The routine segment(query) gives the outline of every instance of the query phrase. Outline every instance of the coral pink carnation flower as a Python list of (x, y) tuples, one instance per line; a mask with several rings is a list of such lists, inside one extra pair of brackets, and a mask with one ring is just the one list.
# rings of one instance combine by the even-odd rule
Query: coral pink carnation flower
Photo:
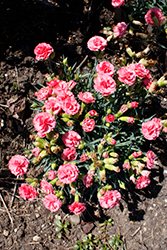
[(113, 7), (119, 7), (125, 4), (125, 0), (111, 0), (111, 3)]
[(113, 31), (115, 36), (121, 38), (125, 33), (127, 28), (127, 24), (124, 22), (119, 22), (118, 24), (114, 26)]
[(128, 67), (133, 70), (134, 70), (135, 73), (137, 77), (143, 78), (142, 79), (146, 77), (148, 73), (148, 71), (143, 64), (139, 63), (131, 63)]
[(85, 93), (79, 92), (78, 97), (79, 99), (85, 103), (94, 103), (95, 102), (95, 98), (93, 96), (91, 92), (83, 92)]
[(19, 186), (19, 193), (21, 197), (25, 200), (27, 199), (30, 200), (34, 200), (37, 195), (38, 197), (38, 193), (34, 187), (30, 185), (24, 184), (22, 184), (20, 188)]
[(78, 177), (79, 171), (76, 165), (70, 164), (72, 163), (69, 163), (59, 166), (58, 172), (58, 176), (59, 180), (66, 184), (69, 184), (75, 181)]
[(61, 110), (61, 104), (59, 100), (55, 97), (50, 97), (44, 104), (44, 105), (46, 112), (47, 112), (49, 113), (52, 109), (53, 115), (57, 115)]
[(129, 117), (128, 119), (128, 123), (134, 124), (133, 123), (135, 122), (134, 117)]
[(62, 154), (61, 155), (62, 160), (65, 161), (73, 161), (77, 159), (77, 153), (75, 148), (68, 148), (64, 149)]
[(76, 132), (72, 130), (67, 132), (62, 136), (62, 139), (64, 143), (66, 146), (67, 147), (71, 148), (76, 147), (80, 144), (81, 138), (81, 136)]
[(154, 152), (150, 150), (151, 151), (148, 151), (146, 155), (147, 157), (146, 164), (147, 162), (147, 167), (148, 169), (152, 169), (154, 167), (155, 163), (155, 153)]
[(147, 140), (155, 140), (159, 135), (161, 131), (162, 127), (162, 125), (159, 119), (157, 118), (153, 118), (152, 120), (145, 122), (142, 123), (142, 132), (144, 136)]
[(88, 112), (90, 116), (95, 117), (93, 116), (98, 116), (98, 114), (95, 110), (91, 110)]
[(36, 156), (34, 157), (38, 157), (39, 153), (40, 155), (41, 149), (36, 147), (37, 148), (35, 148), (32, 150), (30, 151)]
[(56, 172), (53, 170), (51, 170), (47, 172), (47, 176), (49, 180), (54, 180), (56, 177)]
[(81, 155), (80, 160), (82, 162), (84, 162), (88, 160), (89, 158), (87, 154), (85, 153)]
[(131, 167), (129, 162), (125, 162), (123, 165), (123, 170), (128, 169), (128, 171)]
[(43, 112), (38, 113), (36, 116), (35, 116), (33, 120), (33, 124), (35, 128), (38, 132), (38, 136), (42, 138), (46, 136), (46, 134), (51, 132), (55, 127), (56, 125), (56, 121), (54, 117), (49, 113)]
[(73, 80), (71, 80), (68, 82), (67, 83), (69, 90), (73, 89), (77, 84), (78, 83)]
[(51, 45), (46, 43), (41, 43), (37, 45), (34, 50), (34, 54), (36, 55), (36, 60), (47, 60), (51, 54), (51, 53), (55, 52), (54, 51)]
[(115, 139), (111, 139), (110, 142), (110, 144), (115, 145), (116, 145), (116, 140)]
[(138, 107), (138, 102), (134, 101), (130, 103), (130, 108), (134, 108)]
[(43, 203), (46, 208), (53, 212), (57, 212), (61, 207), (61, 200), (58, 199), (56, 195), (50, 194), (46, 196), (45, 197)]
[(87, 189), (88, 188), (93, 184), (93, 179), (92, 175), (87, 174), (87, 176), (86, 174), (83, 178), (83, 182)]
[(149, 177), (141, 175), (137, 180), (137, 182), (135, 188), (137, 189), (141, 189), (147, 187), (150, 183), (151, 182), (149, 178)]
[(124, 113), (128, 110), (128, 105), (124, 104), (123, 104), (120, 109), (121, 112)]
[(113, 78), (105, 74), (101, 75), (98, 75), (98, 77), (94, 79), (94, 89), (98, 92), (100, 92), (103, 96), (107, 96), (115, 92), (116, 88), (116, 84)]
[(10, 171), (12, 171), (10, 172), (16, 176), (23, 175), (26, 173), (29, 163), (29, 162), (26, 158), (26, 157), (19, 155), (15, 155), (9, 160), (8, 165)]
[(82, 125), (83, 130), (86, 132), (91, 132), (95, 127), (95, 120), (94, 119), (90, 119), (88, 116), (87, 118), (83, 120)]
[(42, 191), (46, 193), (47, 194), (54, 194), (53, 186), (45, 180), (43, 179), (40, 183), (40, 185), (42, 189)]
[(104, 195), (100, 197), (99, 198), (99, 202), (101, 207), (107, 209), (115, 207), (117, 204), (118, 206), (118, 204), (121, 199), (121, 195), (117, 190), (113, 190), (111, 191), (106, 191)]
[(52, 95), (52, 89), (49, 87), (44, 87), (46, 88), (41, 88), (39, 91), (34, 93), (34, 94), (37, 98), (37, 100), (45, 101), (48, 97)]
[(105, 120), (109, 123), (114, 121), (115, 120), (115, 116), (110, 114), (109, 115), (105, 117)]
[(107, 45), (107, 42), (103, 37), (99, 36), (94, 36), (88, 40), (87, 44), (88, 48), (92, 51), (96, 51), (100, 50), (103, 51)]
[(121, 69), (119, 69), (117, 73), (118, 73), (118, 77), (119, 81), (120, 81), (128, 85), (129, 86), (133, 85), (134, 84), (136, 80), (136, 76), (134, 71), (128, 67), (126, 66), (122, 67)]
[(104, 75), (102, 74), (106, 74), (111, 77), (114, 75), (115, 71), (114, 65), (107, 61), (104, 61), (100, 62), (98, 65), (97, 63), (96, 70), (98, 75), (100, 74)]
[(78, 215), (85, 211), (86, 207), (84, 206), (87, 204), (83, 203), (79, 203), (77, 200), (76, 202), (74, 202), (70, 205), (68, 205), (68, 207), (69, 211), (77, 215)]
[(159, 26), (161, 23), (163, 19), (163, 15), (161, 9), (155, 7), (149, 10), (148, 11), (145, 16), (146, 23), (149, 25), (150, 24), (152, 26)]
[(74, 115), (78, 113), (80, 109), (80, 105), (76, 100), (74, 97), (75, 96), (68, 96), (63, 100), (62, 101), (62, 108), (66, 114), (70, 115)]

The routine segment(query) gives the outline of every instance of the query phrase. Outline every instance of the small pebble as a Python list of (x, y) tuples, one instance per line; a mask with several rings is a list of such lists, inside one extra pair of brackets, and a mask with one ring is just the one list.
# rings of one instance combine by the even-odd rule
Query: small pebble
[(9, 231), (5, 230), (3, 231), (3, 235), (7, 237), (9, 235)]
[(33, 237), (33, 241), (37, 242), (40, 241), (41, 237), (40, 237), (36, 235), (36, 236)]
[(70, 218), (70, 222), (75, 225), (79, 224), (80, 222), (80, 216), (78, 215), (71, 215)]

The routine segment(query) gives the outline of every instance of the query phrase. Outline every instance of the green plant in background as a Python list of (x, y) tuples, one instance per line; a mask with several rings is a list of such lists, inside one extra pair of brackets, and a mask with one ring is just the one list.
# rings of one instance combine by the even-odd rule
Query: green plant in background
[(57, 237), (60, 238), (64, 235), (69, 232), (68, 225), (69, 227), (70, 223), (71, 222), (67, 221), (63, 224), (60, 220), (55, 220), (56, 228), (54, 229), (58, 232), (59, 232)]

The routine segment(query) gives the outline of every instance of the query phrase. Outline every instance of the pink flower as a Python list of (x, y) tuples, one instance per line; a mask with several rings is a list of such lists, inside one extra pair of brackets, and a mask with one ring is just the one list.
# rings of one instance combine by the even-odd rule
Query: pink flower
[(119, 7), (125, 4), (125, 0), (111, 0), (111, 3), (113, 7)]
[(133, 70), (134, 70), (135, 73), (137, 77), (143, 78), (142, 79), (146, 77), (148, 73), (148, 71), (143, 64), (139, 63), (131, 63), (128, 67)]
[(58, 211), (61, 207), (61, 200), (58, 199), (56, 195), (50, 194), (46, 196), (45, 197), (43, 203), (46, 208), (53, 212), (54, 212)]
[(114, 25), (113, 32), (114, 30), (114, 35), (117, 37), (121, 38), (125, 33), (127, 28), (127, 24), (124, 22), (119, 22), (115, 27)]
[(76, 147), (80, 144), (81, 138), (81, 136), (76, 132), (72, 130), (67, 132), (62, 136), (62, 139), (64, 143), (66, 146), (67, 147), (72, 148)]
[(9, 160), (8, 165), (9, 169), (13, 175), (14, 174), (15, 176), (24, 175), (26, 173), (29, 163), (29, 161), (23, 156), (19, 155), (15, 155)]
[(82, 125), (83, 130), (86, 132), (91, 132), (95, 127), (95, 120), (94, 119), (90, 119), (88, 116), (87, 118), (83, 120)]
[(134, 108), (138, 107), (138, 102), (134, 101), (130, 103), (130, 108)]
[(141, 189), (147, 187), (150, 183), (151, 182), (149, 178), (149, 177), (141, 175), (137, 180), (137, 183), (135, 187), (137, 189)]
[(79, 203), (77, 200), (76, 202), (74, 202), (70, 205), (68, 205), (68, 207), (69, 211), (77, 215), (78, 215), (85, 211), (86, 207), (84, 206), (87, 204), (83, 203)]
[(46, 193), (47, 194), (54, 194), (53, 186), (45, 180), (43, 179), (40, 183), (40, 185), (42, 189), (42, 191)]
[(24, 184), (22, 184), (20, 188), (19, 186), (19, 193), (21, 197), (25, 200), (27, 199), (30, 200), (36, 199), (34, 198), (39, 195), (38, 194), (38, 193), (34, 187), (30, 185)]
[(87, 189), (89, 187), (93, 184), (93, 179), (92, 175), (87, 174), (87, 176), (86, 174), (83, 178), (83, 182)]
[(111, 191), (106, 191), (104, 195), (100, 197), (99, 198), (99, 202), (101, 207), (107, 209), (115, 207), (117, 204), (118, 206), (118, 204), (121, 199), (121, 195), (117, 190), (113, 190)]
[(71, 81), (67, 82), (68, 87), (70, 90), (74, 88), (77, 84), (78, 83), (73, 80), (69, 80)]
[(95, 98), (93, 96), (91, 92), (84, 92), (86, 93), (79, 92), (78, 97), (79, 99), (85, 103), (94, 103), (95, 102)]
[(166, 133), (167, 133), (167, 127), (164, 127), (163, 131)]
[(94, 79), (94, 89), (98, 92), (100, 92), (103, 96), (107, 96), (115, 92), (116, 88), (116, 84), (113, 78), (105, 74), (103, 75), (98, 75), (98, 77)]
[(128, 123), (134, 124), (132, 123), (136, 122), (134, 121), (134, 117), (129, 117), (128, 119)]
[(44, 87), (46, 88), (41, 88), (39, 91), (34, 93), (34, 94), (37, 98), (37, 100), (45, 101), (48, 97), (52, 95), (52, 89), (49, 87)]
[(149, 25), (150, 24), (152, 26), (159, 26), (161, 23), (163, 19), (163, 15), (161, 9), (155, 7), (149, 10), (148, 11), (145, 16), (146, 23)]
[(123, 165), (123, 170), (128, 169), (128, 171), (131, 167), (129, 162), (125, 162)]
[(41, 43), (37, 45), (34, 50), (34, 54), (36, 55), (36, 60), (47, 60), (51, 54), (51, 53), (55, 52), (54, 51), (51, 45), (50, 45), (46, 43)]
[(146, 78), (145, 77), (142, 81), (144, 84), (146, 89), (149, 89), (152, 84), (152, 81), (150, 79)]
[(130, 175), (130, 181), (134, 184), (136, 184), (136, 179), (133, 174), (131, 177)]
[(57, 115), (61, 110), (61, 104), (57, 98), (55, 97), (50, 97), (44, 104), (44, 105), (46, 112), (47, 112), (49, 113), (52, 109), (53, 115)]
[(148, 151), (146, 155), (147, 157), (147, 162), (146, 160), (147, 164), (147, 168), (149, 169), (152, 169), (154, 167), (155, 163), (155, 156), (154, 152), (150, 150), (151, 151)]
[(152, 120), (145, 122), (142, 123), (142, 132), (144, 136), (147, 140), (155, 140), (159, 135), (161, 131), (162, 127), (162, 125), (159, 119), (157, 118), (153, 118)]
[(46, 136), (46, 134), (51, 132), (55, 127), (56, 125), (56, 121), (54, 117), (49, 113), (43, 112), (38, 113), (36, 116), (35, 116), (33, 120), (33, 124), (35, 128), (38, 132), (38, 136), (42, 138)]
[(109, 115), (105, 117), (105, 120), (110, 123), (111, 121), (112, 123), (115, 119), (115, 116), (110, 114)]
[(62, 103), (62, 108), (66, 114), (73, 115), (77, 114), (78, 113), (80, 109), (80, 105), (73, 96), (67, 96), (63, 102)]
[(80, 160), (82, 162), (84, 162), (88, 160), (89, 158), (87, 154), (85, 153), (81, 155)]
[(142, 151), (138, 151), (140, 152), (135, 152), (131, 155), (135, 158), (136, 158), (142, 155)]
[(136, 79), (136, 77), (135, 72), (128, 67), (126, 66), (122, 67), (122, 68), (118, 70), (118, 73), (117, 71), (119, 78), (118, 76), (119, 81), (120, 81), (128, 85), (129, 86), (133, 85), (135, 83)]
[(104, 61), (100, 62), (98, 65), (97, 63), (96, 70), (98, 75), (101, 74), (101, 75), (106, 74), (111, 77), (114, 75), (115, 71), (114, 65), (107, 61)]
[(108, 152), (104, 152), (102, 156), (104, 159), (109, 157), (109, 153)]
[(107, 42), (103, 37), (99, 36), (94, 36), (88, 40), (87, 44), (88, 48), (92, 51), (96, 51), (100, 50), (103, 51), (107, 45)]
[(144, 169), (141, 173), (143, 177), (144, 176), (149, 177), (151, 173), (151, 171), (145, 170)]
[(32, 150), (30, 151), (36, 156), (34, 157), (38, 157), (39, 153), (40, 155), (41, 149), (36, 147), (37, 148), (35, 148)]
[(128, 110), (128, 106), (125, 104), (123, 104), (120, 109), (121, 112), (124, 113)]
[(76, 165), (70, 164), (72, 163), (69, 163), (59, 166), (58, 172), (58, 176), (59, 180), (66, 184), (69, 184), (75, 181), (78, 177), (79, 171)]
[(95, 110), (91, 110), (87, 113), (89, 113), (89, 115), (93, 117), (94, 116), (98, 116), (98, 114)]
[(116, 140), (115, 139), (111, 139), (110, 142), (110, 144), (115, 145), (116, 145)]
[(76, 160), (77, 156), (77, 153), (75, 148), (67, 148), (65, 149), (64, 149), (62, 154), (61, 155), (62, 160), (65, 161), (72, 161)]
[(47, 176), (49, 180), (54, 180), (56, 177), (56, 172), (53, 170), (51, 170), (47, 172)]

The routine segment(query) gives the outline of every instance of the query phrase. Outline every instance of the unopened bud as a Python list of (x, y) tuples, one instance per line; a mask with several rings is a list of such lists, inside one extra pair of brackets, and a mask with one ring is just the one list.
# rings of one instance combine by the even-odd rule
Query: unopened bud
[(118, 162), (118, 159), (117, 158), (113, 158), (109, 157), (111, 158), (107, 158), (102, 161), (106, 164), (114, 164)]
[(55, 170), (57, 165), (56, 163), (52, 163), (51, 166), (52, 169)]

